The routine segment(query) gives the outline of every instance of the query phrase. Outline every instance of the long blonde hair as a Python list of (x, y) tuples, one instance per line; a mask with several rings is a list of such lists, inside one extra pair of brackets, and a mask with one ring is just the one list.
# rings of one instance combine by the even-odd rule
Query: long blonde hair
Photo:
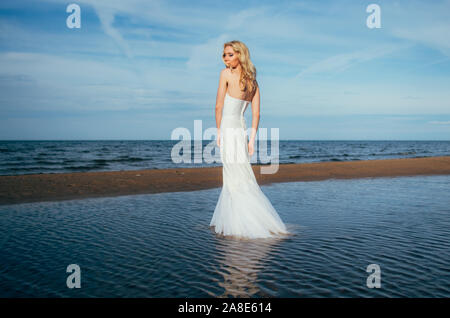
[[(256, 88), (256, 69), (251, 60), (249, 51), (246, 45), (242, 42), (237, 40), (233, 40), (225, 43), (223, 48), (225, 49), (227, 46), (231, 46), (238, 55), (242, 70), (240, 76), (239, 85), (243, 87), (242, 91), (245, 92), (245, 95), (249, 94), (254, 95), (252, 94)], [(224, 57), (222, 54), (222, 59), (225, 65)]]

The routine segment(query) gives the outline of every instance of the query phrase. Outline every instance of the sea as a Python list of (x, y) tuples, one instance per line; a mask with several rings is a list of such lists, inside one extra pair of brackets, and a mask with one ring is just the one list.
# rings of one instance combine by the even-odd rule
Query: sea
[[(262, 185), (261, 189), (269, 199), (292, 235), (283, 238), (242, 241), (218, 236), (209, 225), (222, 188), (185, 192), (162, 193), (0, 205), (0, 298), (40, 298), (171, 297), (256, 298), (279, 297), (293, 298), (328, 297), (383, 297), (450, 297), (450, 175), (433, 175), (289, 182)], [(177, 141), (2, 141), (0, 145), (2, 175), (171, 168), (221, 165), (219, 163), (173, 163), (171, 155)], [(279, 163), (343, 161), (444, 156), (450, 154), (450, 141), (279, 141)], [(199, 149), (189, 144), (185, 153), (202, 154), (209, 145), (203, 144)]]
[[(215, 141), (155, 140), (144, 141), (138, 140), (94, 140), (90, 141), (0, 141), (0, 175), (9, 175), (78, 172), (182, 168), (221, 166), (220, 153)], [(316, 141), (290, 140), (272, 141), (259, 140), (255, 146), (255, 152), (251, 158), (251, 164), (297, 163), (341, 161), (374, 160), (401, 158), (417, 158), (450, 155), (450, 141)]]

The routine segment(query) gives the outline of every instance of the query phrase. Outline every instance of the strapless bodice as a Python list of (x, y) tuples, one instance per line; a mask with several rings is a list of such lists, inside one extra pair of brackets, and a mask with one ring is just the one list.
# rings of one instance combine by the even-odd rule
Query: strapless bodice
[(243, 117), (246, 109), (248, 105), (250, 102), (248, 101), (239, 99), (232, 97), (227, 93), (226, 93), (224, 101), (223, 111), (222, 112), (222, 116), (227, 116), (239, 118)]

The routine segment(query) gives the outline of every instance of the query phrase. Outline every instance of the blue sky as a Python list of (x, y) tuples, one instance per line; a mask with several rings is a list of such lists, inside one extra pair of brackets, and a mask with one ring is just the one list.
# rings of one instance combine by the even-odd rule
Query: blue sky
[[(1, 0), (0, 8), (0, 139), (67, 139), (170, 139), (171, 133), (176, 127), (186, 127), (193, 133), (195, 119), (203, 120), (203, 129), (215, 127), (214, 108), (220, 70), (225, 68), (220, 56), (224, 42), (237, 39), (247, 44), (257, 71), (257, 79), (261, 89), (261, 113), (260, 128), (279, 128), (280, 139), (324, 140), (450, 140), (450, 1), (230, 1), (155, 1), (151, 0), (45, 1)], [(81, 7), (81, 29), (71, 29), (66, 26), (66, 7), (73, 2)], [(377, 3), (381, 9), (381, 28), (370, 29), (366, 25), (367, 5)], [(246, 112), (247, 127), (251, 125), (250, 107)]]

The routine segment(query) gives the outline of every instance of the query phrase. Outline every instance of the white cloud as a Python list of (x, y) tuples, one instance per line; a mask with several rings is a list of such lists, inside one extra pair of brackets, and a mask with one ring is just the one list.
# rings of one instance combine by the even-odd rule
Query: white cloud
[(395, 37), (414, 42), (437, 50), (446, 56), (450, 56), (450, 39), (449, 35), (450, 27), (450, 21), (449, 17), (450, 7), (450, 1), (408, 1), (408, 6), (400, 5), (391, 5), (387, 4), (386, 13), (391, 17), (387, 31)]
[(107, 8), (99, 7), (94, 4), (93, 5), (98, 15), (101, 22), (102, 27), (106, 34), (113, 38), (114, 40), (124, 52), (128, 58), (134, 57), (127, 42), (123, 38), (119, 31), (115, 28), (112, 25), (114, 21), (115, 12)]
[(404, 49), (410, 47), (412, 44), (399, 44), (393, 45), (382, 45), (352, 52), (340, 54), (326, 58), (315, 63), (307, 67), (296, 76), (296, 80), (308, 75), (319, 73), (334, 73), (341, 72), (351, 67), (351, 66), (385, 56), (395, 51)]
[(192, 46), (190, 56), (186, 64), (189, 71), (195, 72), (203, 70), (208, 70), (215, 69), (219, 63), (221, 64), (223, 69), (225, 66), (221, 59), (222, 52), (224, 43), (230, 40), (230, 35), (226, 34), (221, 34), (219, 37), (211, 39), (205, 43), (200, 44)]
[[(374, 63), (383, 58), (419, 43), (435, 48), (444, 49), (448, 48), (448, 39), (443, 37), (446, 24), (441, 18), (445, 14), (434, 11), (444, 9), (444, 5), (431, 5), (432, 10), (419, 24), (426, 27), (422, 33), (416, 31), (415, 23), (425, 5), (415, 2), (407, 9), (387, 3), (382, 5), (383, 33), (369, 37), (360, 21), (365, 21), (365, 7), (358, 4), (346, 6), (319, 2), (265, 3), (257, 7), (229, 6), (220, 3), (209, 6), (186, 2), (177, 6), (165, 1), (79, 0), (80, 7), (91, 6), (98, 15), (103, 31), (108, 37), (94, 32), (82, 35), (72, 33), (69, 41), (67, 34), (50, 33), (50, 29), (28, 30), (22, 25), (0, 20), (1, 38), (12, 47), (28, 43), (27, 52), (21, 65), (19, 48), (10, 55), (0, 55), (1, 73), (6, 76), (25, 75), (34, 80), (43, 92), (40, 96), (49, 103), (46, 107), (51, 108), (52, 99), (73, 96), (73, 109), (127, 109), (128, 104), (151, 108), (150, 104), (163, 105), (170, 111), (173, 104), (184, 104), (202, 110), (215, 101), (219, 70), (224, 67), (220, 57), (223, 43), (233, 39), (243, 40), (249, 47), (258, 72), (263, 98), (275, 105), (281, 101), (283, 106), (272, 107), (277, 114), (339, 112), (357, 113), (372, 112), (445, 112), (447, 94), (435, 94), (431, 89), (420, 100), (404, 99), (403, 96), (413, 96), (408, 87), (399, 88), (401, 83), (388, 80), (372, 91), (362, 83), (349, 87), (346, 82), (336, 83), (327, 79), (362, 63)], [(390, 36), (401, 37), (404, 41), (394, 45)], [(79, 104), (74, 101), (97, 100), (96, 104)], [(355, 91), (359, 95), (339, 94), (348, 90)], [(123, 56), (118, 56), (114, 43), (121, 49)], [(53, 3), (67, 3), (60, 0), (46, 0)], [(393, 85), (388, 93), (383, 85)], [(440, 59), (427, 64), (446, 62)], [(437, 18), (435, 22), (431, 18), (434, 13)], [(119, 18), (126, 23), (118, 25)], [(379, 90), (386, 93), (378, 97)], [(45, 47), (51, 51), (41, 52)], [(360, 24), (362, 29), (353, 29)], [(38, 44), (48, 43), (47, 47)], [(389, 21), (389, 15), (395, 24)], [(103, 41), (109, 38), (114, 41)]]
[(429, 121), (428, 123), (430, 124), (437, 125), (450, 125), (450, 121)]

